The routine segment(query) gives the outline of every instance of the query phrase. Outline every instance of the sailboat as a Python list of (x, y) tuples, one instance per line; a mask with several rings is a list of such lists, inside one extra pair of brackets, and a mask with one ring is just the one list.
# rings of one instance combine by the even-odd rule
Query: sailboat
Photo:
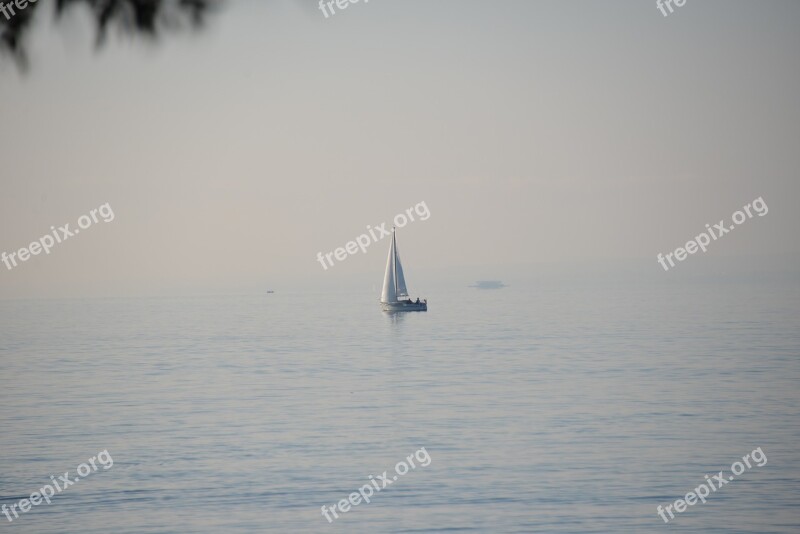
[(397, 249), (395, 230), (393, 226), (391, 242), (384, 279), (381, 297), (381, 306), (384, 311), (427, 311), (427, 300), (421, 300), (417, 297), (416, 302), (409, 298), (401, 262)]

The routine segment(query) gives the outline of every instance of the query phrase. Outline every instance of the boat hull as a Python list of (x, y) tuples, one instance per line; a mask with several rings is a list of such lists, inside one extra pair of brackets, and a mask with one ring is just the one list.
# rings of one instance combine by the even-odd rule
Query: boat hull
[(389, 303), (381, 303), (382, 311), (399, 312), (422, 311), (427, 311), (427, 302), (421, 302), (418, 304), (414, 302), (410, 303), (405, 302), (401, 302)]

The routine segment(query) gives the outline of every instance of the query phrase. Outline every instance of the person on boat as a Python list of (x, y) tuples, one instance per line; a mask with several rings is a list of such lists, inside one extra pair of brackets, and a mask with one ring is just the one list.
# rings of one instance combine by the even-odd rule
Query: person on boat
[(419, 296), (416, 300), (416, 304), (420, 304), (420, 301)]

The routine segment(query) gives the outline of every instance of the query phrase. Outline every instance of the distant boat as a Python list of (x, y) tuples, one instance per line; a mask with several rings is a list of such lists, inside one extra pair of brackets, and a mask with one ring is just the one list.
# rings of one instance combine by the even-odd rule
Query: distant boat
[(267, 293), (270, 294), (274, 293), (274, 291), (272, 290), (268, 290)]
[(414, 301), (409, 298), (403, 271), (396, 244), (395, 228), (393, 226), (391, 243), (386, 268), (381, 297), (381, 306), (384, 311), (427, 311), (427, 300), (421, 300), (418, 298)]
[(480, 289), (499, 289), (507, 286), (502, 283), (504, 282), (498, 281), (477, 281), (475, 285), (469, 287), (474, 287)]

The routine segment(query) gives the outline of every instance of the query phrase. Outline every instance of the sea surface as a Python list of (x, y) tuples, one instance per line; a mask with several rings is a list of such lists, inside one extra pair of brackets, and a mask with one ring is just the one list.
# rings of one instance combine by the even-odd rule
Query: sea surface
[[(430, 293), (428, 313), (383, 314), (372, 292), (307, 293), (280, 289), (273, 294), (168, 298), (127, 298), (0, 301), (0, 504), (11, 506), (61, 475), (106, 450), (113, 461), (11, 522), (0, 514), (0, 533), (475, 532), (500, 533), (724, 532), (737, 533), (800, 533), (800, 284), (733, 280), (674, 284), (534, 284), (491, 290), (453, 287)], [(672, 503), (719, 472), (760, 446), (768, 463), (751, 468), (665, 525), (655, 507)], [(329, 524), (320, 510), (343, 499), (424, 446), (430, 458)]]

